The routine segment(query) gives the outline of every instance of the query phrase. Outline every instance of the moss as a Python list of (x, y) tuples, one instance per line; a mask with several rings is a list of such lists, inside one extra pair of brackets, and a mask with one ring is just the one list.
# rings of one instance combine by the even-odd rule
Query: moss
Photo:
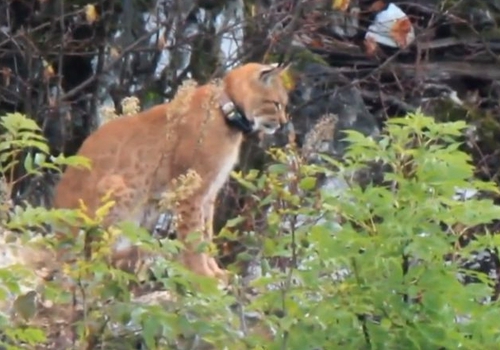
[(469, 114), (469, 118), (468, 122), (472, 122), (478, 126), (478, 133), (480, 139), (488, 149), (500, 149), (500, 139), (497, 138), (500, 133), (500, 121), (489, 111), (475, 111)]
[(489, 149), (496, 149), (500, 148), (500, 139), (497, 138), (500, 133), (500, 120), (490, 111), (468, 106), (459, 106), (448, 100), (443, 100), (438, 102), (434, 106), (434, 115), (437, 120), (445, 122), (448, 121), (453, 121), (464, 120), (466, 123), (475, 125), (477, 128), (477, 133), (480, 141), (485, 149), (485, 151)]
[(329, 66), (327, 62), (319, 55), (314, 53), (309, 50), (304, 48), (299, 48), (297, 47), (292, 49), (292, 53), (294, 60), (294, 65), (297, 70), (302, 70), (305, 65), (311, 63), (322, 64), (320, 65)]
[(451, 101), (446, 99), (442, 99), (434, 102), (432, 106), (434, 110), (433, 114), (438, 121), (443, 122), (455, 121), (459, 120), (463, 120), (467, 119), (467, 115), (469, 112), (467, 109), (457, 105)]
[[(500, 39), (500, 28), (494, 28), (489, 30), (481, 32), (481, 37), (485, 39), (492, 40), (496, 40)], [(498, 16), (498, 20), (500, 20), (500, 16)]]
[[(285, 59), (292, 59), (293, 63), (293, 68), (299, 71), (303, 69), (305, 65), (312, 63), (320, 64), (325, 66), (329, 66), (328, 64), (320, 55), (316, 54), (305, 48), (299, 47), (292, 47), (289, 57)], [(265, 61), (269, 62), (276, 62), (280, 59), (282, 59), (281, 55), (276, 53), (268, 54)]]
[[(290, 58), (285, 58), (285, 60), (292, 59), (292, 64), (291, 69), (288, 70), (287, 74), (283, 76), (284, 81), (285, 85), (290, 90), (294, 89), (301, 73), (307, 64), (315, 63), (320, 65), (329, 66), (319, 55), (313, 53), (307, 49), (298, 47), (292, 49), (293, 52)], [(282, 57), (277, 54), (271, 54), (266, 57), (266, 63), (278, 62)]]

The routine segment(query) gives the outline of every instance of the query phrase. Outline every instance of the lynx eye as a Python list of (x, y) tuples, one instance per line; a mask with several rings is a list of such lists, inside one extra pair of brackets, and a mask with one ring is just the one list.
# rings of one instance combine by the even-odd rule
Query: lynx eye
[(277, 111), (281, 111), (283, 109), (283, 105), (280, 102), (272, 100), (265, 100), (266, 103), (272, 103), (275, 107)]

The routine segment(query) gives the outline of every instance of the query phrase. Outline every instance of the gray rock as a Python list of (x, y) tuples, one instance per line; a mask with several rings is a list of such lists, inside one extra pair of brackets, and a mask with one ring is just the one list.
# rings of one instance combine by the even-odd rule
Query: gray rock
[(311, 63), (305, 65), (300, 75), (299, 82), (291, 95), (292, 113), (292, 118), (295, 130), (299, 143), (303, 143), (306, 135), (322, 117), (330, 113), (337, 117), (329, 151), (336, 155), (343, 155), (347, 143), (341, 140), (345, 137), (344, 130), (355, 130), (365, 135), (377, 136), (379, 131), (375, 118), (368, 110), (358, 88), (349, 85), (349, 81), (342, 75), (331, 68), (317, 63)]

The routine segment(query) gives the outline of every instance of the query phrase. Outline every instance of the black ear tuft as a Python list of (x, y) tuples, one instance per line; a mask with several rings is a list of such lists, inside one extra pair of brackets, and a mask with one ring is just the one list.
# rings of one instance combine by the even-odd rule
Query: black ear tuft
[(273, 79), (278, 78), (288, 69), (291, 67), (291, 63), (284, 65), (276, 63), (272, 63), (274, 64), (269, 64), (267, 67), (262, 69), (259, 75), (259, 79), (266, 84), (269, 84)]
[(262, 69), (259, 75), (259, 80), (266, 84), (269, 84), (279, 73), (280, 69), (275, 67), (269, 66), (271, 67), (269, 67)]
[(292, 64), (291, 62), (285, 65), (276, 64), (271, 64), (267, 67), (262, 69), (259, 75), (259, 79), (265, 84), (269, 84), (274, 78), (278, 77), (288, 70), (291, 66)]

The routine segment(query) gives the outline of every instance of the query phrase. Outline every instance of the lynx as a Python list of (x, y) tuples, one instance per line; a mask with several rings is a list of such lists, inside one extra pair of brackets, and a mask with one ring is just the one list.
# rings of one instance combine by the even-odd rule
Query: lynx
[[(185, 244), (180, 258), (187, 268), (198, 274), (226, 280), (227, 272), (219, 267), (214, 258), (205, 252), (196, 252), (196, 245), (202, 241), (211, 242), (213, 235), (212, 221), (216, 196), (228, 178), (239, 157), (239, 150), (245, 134), (256, 132), (272, 134), (288, 121), (285, 109), (288, 103), (288, 93), (281, 76), (288, 67), (255, 63), (248, 63), (231, 70), (219, 81), (180, 90), (172, 101), (135, 114), (114, 119), (101, 126), (86, 139), (77, 154), (91, 159), (91, 170), (73, 167), (67, 168), (55, 190), (54, 204), (56, 208), (78, 208), (80, 200), (84, 202), (90, 216), (100, 205), (100, 198), (110, 191), (115, 203), (103, 223), (106, 227), (120, 221), (129, 220), (152, 232), (159, 217), (158, 200), (175, 179), (190, 172), (198, 174), (200, 180), (197, 188), (191, 193), (175, 203), (174, 213), (179, 217), (176, 229), (177, 238)], [(201, 238), (192, 242), (186, 239), (191, 232), (199, 232)], [(114, 254), (121, 254), (115, 247)]]

